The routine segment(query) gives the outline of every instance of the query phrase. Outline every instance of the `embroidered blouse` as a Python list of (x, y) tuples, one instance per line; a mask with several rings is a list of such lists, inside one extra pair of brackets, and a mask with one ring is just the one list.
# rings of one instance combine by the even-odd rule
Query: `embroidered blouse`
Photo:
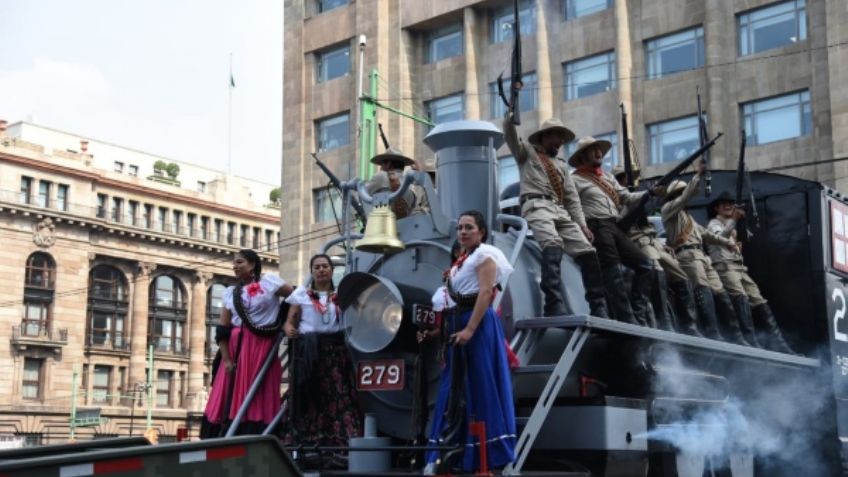
[[(268, 326), (275, 323), (279, 310), (280, 302), (276, 293), (286, 282), (275, 273), (265, 273), (260, 279), (257, 286), (251, 287), (250, 285), (242, 287), (242, 301), (246, 312), (256, 326)], [(222, 305), (232, 313), (231, 323), (234, 326), (242, 326), (242, 321), (235, 308), (233, 301), (234, 286), (228, 286), (224, 292), (222, 298)]]
[(338, 315), (338, 308), (330, 299), (330, 293), (326, 292), (316, 291), (318, 304), (325, 309), (323, 313), (318, 309), (309, 294), (310, 289), (300, 285), (286, 300), (290, 305), (297, 305), (301, 307), (301, 318), (299, 329), (300, 333), (334, 333), (341, 330), (340, 318)]
[(467, 295), (479, 292), (479, 284), (477, 274), (477, 268), (489, 258), (493, 259), (497, 267), (496, 278), (496, 284), (503, 285), (506, 281), (513, 268), (501, 250), (491, 245), (482, 243), (466, 258), (461, 267), (454, 265), (449, 272), (449, 277), (454, 292), (461, 295)]

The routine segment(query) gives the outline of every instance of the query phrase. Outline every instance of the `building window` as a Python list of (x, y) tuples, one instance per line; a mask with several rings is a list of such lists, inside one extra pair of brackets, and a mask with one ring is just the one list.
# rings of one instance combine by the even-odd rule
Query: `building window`
[(350, 45), (346, 44), (340, 47), (335, 47), (321, 51), (316, 53), (317, 82), (321, 83), (339, 77), (344, 76), (349, 74), (351, 65), (350, 58)]
[(316, 123), (317, 137), (317, 149), (320, 151), (325, 151), (348, 145), (350, 141), (349, 120), (349, 112), (339, 115), (319, 120)]
[(26, 336), (38, 337), (47, 335), (49, 327), (49, 319), (50, 303), (45, 302), (25, 300), (24, 305), (24, 313), (22, 327), (22, 334)]
[[(609, 132), (611, 133), (600, 134), (592, 136), (597, 140), (605, 140), (611, 143), (610, 151), (604, 156), (602, 164), (603, 171), (612, 172), (612, 170), (618, 163), (618, 153), (617, 132)], [(577, 141), (575, 141), (566, 145), (565, 150), (565, 156), (570, 157), (576, 150)]]
[(273, 241), (273, 231), (271, 230), (265, 230), (265, 250), (267, 251), (271, 251), (274, 244), (272, 243)]
[(519, 172), (517, 164), (513, 156), (503, 156), (498, 159), (499, 192), (503, 192), (506, 187), (514, 183), (519, 182)]
[(107, 214), (107, 205), (108, 199), (107, 195), (98, 193), (97, 196), (97, 206), (96, 213), (98, 218), (106, 218)]
[(207, 336), (205, 349), (207, 359), (213, 359), (218, 350), (218, 346), (215, 340), (215, 328), (219, 323), (221, 311), (223, 307), (223, 303), (222, 299), (226, 286), (220, 283), (215, 283), (209, 289), (207, 293), (206, 316), (206, 322)]
[(699, 68), (704, 65), (704, 36), (702, 27), (700, 27), (647, 41), (647, 53), (648, 75), (649, 79), (654, 79), (680, 72)]
[(50, 206), (50, 200), (51, 182), (40, 180), (39, 183), (39, 188), (37, 200), (37, 205), (45, 208)]
[(156, 393), (156, 403), (157, 407), (171, 407), (171, 390), (173, 375), (173, 371), (165, 370), (158, 370), (157, 374)]
[(118, 367), (118, 375), (116, 384), (117, 386), (117, 393), (121, 404), (124, 404), (126, 399), (131, 398), (127, 394), (126, 367)]
[(150, 204), (145, 204), (144, 207), (145, 212), (144, 213), (144, 227), (151, 230), (153, 223), (153, 210), (154, 206)]
[(615, 51), (564, 63), (564, 75), (566, 79), (565, 92), (566, 100), (573, 100), (612, 90), (616, 88), (616, 66)]
[(89, 281), (88, 312), (89, 317), (87, 345), (119, 349), (125, 349), (129, 346), (125, 336), (126, 317), (128, 313), (128, 299), (127, 284), (124, 274), (117, 269), (107, 265), (100, 265), (91, 270)]
[(207, 183), (203, 181), (197, 181), (197, 191), (203, 193), (207, 192), (206, 191), (206, 189)]
[(214, 241), (220, 243), (222, 242), (222, 238), (223, 220), (219, 219), (215, 219), (214, 224), (215, 224), (214, 237)]
[(43, 433), (32, 433), (16, 432), (15, 436), (19, 437), (23, 437), (23, 441), (24, 447), (28, 447), (41, 446), (43, 443)]
[(124, 163), (119, 161), (115, 161), (114, 164), (114, 172), (121, 173), (123, 173), (124, 169)]
[(756, 145), (809, 135), (812, 130), (811, 108), (809, 90), (747, 103), (741, 106), (748, 145)]
[(139, 202), (130, 200), (128, 203), (128, 220), (131, 226), (138, 226), (138, 222)]
[(257, 251), (261, 249), (260, 238), (261, 240), (261, 229), (258, 227), (253, 227), (251, 236), (252, 240), (252, 248)]
[[(497, 43), (513, 39), (514, 7), (511, 5), (497, 11), (493, 16), (491, 26), (491, 42)], [(536, 25), (535, 10), (535, 2), (531, 0), (522, 0), (519, 5), (519, 16), (521, 35), (529, 35), (535, 32)]]
[(163, 207), (158, 207), (158, 217), (156, 226), (157, 230), (164, 232), (166, 228), (167, 216), (168, 209)]
[(29, 358), (25, 358), (24, 363), (22, 385), (22, 396), (24, 399), (35, 400), (40, 399), (42, 394), (41, 391), (42, 371), (44, 359)]
[(318, 13), (326, 12), (331, 10), (345, 5), (349, 3), (349, 0), (317, 0)]
[(20, 202), (23, 204), (30, 204), (32, 199), (32, 189), (33, 179), (30, 177), (22, 176), (21, 180), (20, 197)]
[(314, 218), (315, 222), (334, 222), (341, 212), (341, 198), (337, 191), (333, 188), (325, 188), (313, 190), (313, 196)]
[(247, 247), (249, 240), (249, 231), (250, 229), (248, 225), (241, 225), (240, 230), (239, 243), (241, 247)]
[[(522, 76), (523, 87), (519, 92), (519, 107), (521, 112), (531, 111), (537, 108), (538, 99), (537, 76), (535, 73), (527, 73)], [(504, 116), (506, 112), (506, 107), (498, 93), (497, 81), (489, 84), (490, 96), (490, 110), (493, 118), (499, 118)], [(509, 93), (511, 86), (511, 81), (506, 77), (503, 82), (504, 93), (509, 97)]]
[(92, 402), (97, 403), (107, 403), (111, 402), (110, 390), (112, 366), (96, 365), (95, 364), (92, 388)]
[(444, 59), (462, 55), (463, 53), (463, 36), (462, 23), (452, 25), (430, 32), (427, 39), (427, 63), (434, 63)]
[(209, 236), (209, 217), (205, 216), (202, 216), (201, 219), (200, 234), (200, 238), (204, 240), (208, 240)]
[(157, 352), (162, 352), (180, 354), (185, 354), (184, 333), (186, 321), (186, 307), (183, 299), (184, 293), (180, 282), (171, 276), (161, 275), (155, 279), (151, 285), (151, 301), (149, 321), (150, 339), (150, 344), (154, 346)]
[(65, 184), (60, 184), (57, 186), (56, 209), (62, 211), (68, 211), (68, 200), (69, 186)]
[(123, 202), (123, 198), (113, 197), (112, 200), (112, 220), (115, 222), (122, 222)]
[(563, 2), (564, 8), (564, 16), (566, 20), (571, 20), (605, 10), (611, 8), (614, 0), (566, 0)]
[(174, 210), (172, 214), (173, 219), (172, 228), (174, 234), (184, 235), (184, 231), (182, 227), (182, 212), (180, 211)]
[(227, 228), (226, 243), (229, 245), (235, 245), (235, 236), (236, 224), (232, 222), (228, 222), (227, 224)]
[(445, 122), (464, 119), (464, 102), (463, 95), (461, 93), (432, 100), (426, 103), (427, 112), (430, 119), (433, 123), (438, 124)]
[(129, 165), (128, 170), (128, 175), (133, 176), (138, 176), (138, 166), (136, 165)]
[(196, 237), (196, 232), (195, 228), (196, 224), (196, 214), (188, 213), (187, 216), (187, 223), (186, 225), (189, 237)]
[(687, 117), (649, 125), (648, 130), (651, 164), (655, 164), (680, 161), (684, 159), (699, 148), (699, 131), (697, 115)]
[(55, 267), (55, 263), (49, 255), (41, 252), (37, 252), (30, 255), (26, 264), (26, 269), (25, 286), (46, 289), (54, 289)]
[(805, 0), (795, 0), (780, 3), (757, 9), (738, 16), (739, 55), (744, 56), (802, 41), (807, 38), (807, 34)]

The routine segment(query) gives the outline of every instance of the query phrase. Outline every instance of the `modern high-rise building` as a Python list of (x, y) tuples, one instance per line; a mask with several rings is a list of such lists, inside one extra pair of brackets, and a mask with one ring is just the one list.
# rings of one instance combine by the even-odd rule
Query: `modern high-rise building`
[[(0, 440), (17, 440), (32, 444), (61, 443), (69, 439), (71, 410), (75, 408), (80, 427), (74, 430), (77, 438), (141, 435), (147, 427), (147, 404), (152, 408), (152, 424), (164, 440), (174, 439), (181, 427), (196, 437), (216, 346), (212, 337), (219, 316), (223, 289), (232, 282), (232, 256), (240, 248), (259, 249), (266, 270), (278, 271), (279, 205), (269, 203), (269, 195), (274, 186), (34, 124), (0, 122), (0, 328), (0, 377), (7, 391), (0, 393)], [(148, 352), (152, 349), (152, 376), (148, 377)], [(101, 420), (93, 419), (99, 409)]]
[[(822, 182), (840, 190), (848, 190), (848, 32), (848, 4), (842, 0), (523, 0), (520, 4), (524, 88), (520, 96), (521, 133), (528, 136), (546, 117), (559, 116), (578, 136), (591, 135), (614, 143), (606, 165), (617, 163), (622, 153), (619, 103), (624, 105), (629, 117), (629, 134), (644, 177), (663, 173), (698, 146), (696, 90), (700, 92), (709, 132), (725, 134), (712, 152), (712, 168), (735, 169), (743, 127), (747, 136), (747, 161), (751, 169), (775, 171)], [(291, 213), (282, 224), (283, 235), (322, 235), (334, 224), (333, 203), (324, 174), (314, 165), (309, 153), (316, 151), (343, 180), (358, 175), (358, 125), (359, 36), (366, 35), (364, 93), (371, 94), (368, 72), (379, 72), (375, 98), (383, 104), (439, 122), (461, 118), (500, 121), (505, 108), (496, 94), (496, 79), (502, 71), (509, 78), (513, 31), (513, 1), (435, 0), (292, 0), (285, 3), (285, 46), (283, 199)], [(435, 157), (421, 141), (429, 128), (399, 115), (380, 110), (377, 116), (392, 143), (433, 169)], [(305, 261), (325, 237), (282, 252), (283, 267), (303, 270)], [(517, 179), (517, 169), (505, 146), (499, 150), (500, 187)]]

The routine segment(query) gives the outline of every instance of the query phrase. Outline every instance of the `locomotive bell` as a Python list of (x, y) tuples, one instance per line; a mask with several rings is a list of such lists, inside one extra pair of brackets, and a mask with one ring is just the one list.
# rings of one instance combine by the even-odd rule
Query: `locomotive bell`
[(401, 251), (405, 249), (404, 243), (398, 237), (396, 215), (390, 210), (388, 205), (377, 205), (368, 216), (364, 237), (358, 241), (355, 246), (356, 249), (364, 252), (382, 254), (389, 254)]

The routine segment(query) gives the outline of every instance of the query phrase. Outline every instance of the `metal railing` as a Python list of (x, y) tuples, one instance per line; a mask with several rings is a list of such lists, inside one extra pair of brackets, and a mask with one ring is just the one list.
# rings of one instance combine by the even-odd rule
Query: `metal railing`
[(29, 320), (24, 319), (21, 324), (12, 326), (12, 342), (27, 341), (41, 341), (51, 343), (64, 344), (68, 344), (68, 329), (64, 328), (58, 329), (54, 328), (46, 322), (38, 320)]
[(107, 332), (89, 332), (86, 341), (87, 345), (92, 348), (120, 351), (128, 351), (130, 348), (129, 340), (121, 333)]

